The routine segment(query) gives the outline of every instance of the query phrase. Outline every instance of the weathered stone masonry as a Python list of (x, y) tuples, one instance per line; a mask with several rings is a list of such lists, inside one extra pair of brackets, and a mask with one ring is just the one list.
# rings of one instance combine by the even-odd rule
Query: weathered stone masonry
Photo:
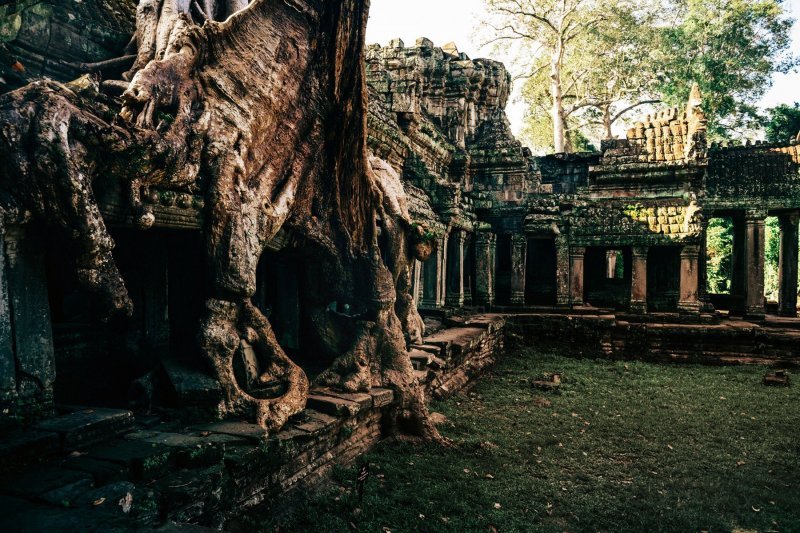
[[(410, 48), (397, 39), (386, 47), (370, 46), (368, 63), (371, 92), (370, 148), (401, 172), (408, 186), (421, 189), (426, 211), (418, 219), (442, 232), (435, 261), (424, 264), (422, 308), (459, 307), (470, 302), (477, 305), (517, 306), (608, 307), (640, 315), (662, 312), (679, 312), (685, 317), (711, 316), (715, 308), (757, 319), (764, 317), (764, 220), (769, 214), (781, 217), (780, 315), (796, 317), (797, 275), (797, 222), (800, 205), (797, 145), (793, 141), (784, 145), (708, 146), (701, 94), (695, 88), (686, 107), (664, 110), (635, 123), (624, 139), (603, 142), (600, 154), (559, 154), (535, 158), (514, 139), (503, 111), (509, 91), (509, 77), (503, 66), (488, 60), (470, 60), (451, 44), (439, 49), (423, 38)], [(736, 236), (732, 296), (709, 295), (706, 285), (706, 231), (711, 217), (733, 217)]]

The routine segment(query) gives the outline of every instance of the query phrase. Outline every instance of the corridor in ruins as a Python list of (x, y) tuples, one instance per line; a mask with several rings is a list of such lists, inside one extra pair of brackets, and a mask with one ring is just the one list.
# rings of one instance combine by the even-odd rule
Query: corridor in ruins
[[(798, 275), (798, 210), (754, 211), (715, 211), (711, 219), (714, 233), (717, 256), (708, 258), (710, 268), (715, 269), (713, 278), (708, 280), (707, 292), (711, 302), (716, 309), (738, 316), (757, 318), (769, 313), (784, 317), (797, 317)], [(776, 235), (769, 235), (767, 225), (778, 230)], [(765, 279), (772, 274), (772, 287), (768, 287)], [(773, 252), (771, 257), (767, 257), (768, 249)]]

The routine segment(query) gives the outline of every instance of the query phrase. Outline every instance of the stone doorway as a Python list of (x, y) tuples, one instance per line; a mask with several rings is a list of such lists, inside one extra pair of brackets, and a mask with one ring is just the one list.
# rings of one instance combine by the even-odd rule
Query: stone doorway
[(680, 273), (681, 261), (680, 254), (681, 248), (676, 246), (654, 246), (648, 251), (647, 270), (647, 295), (648, 311), (655, 312), (673, 312), (677, 311), (680, 294)]
[(584, 268), (585, 282), (585, 301), (591, 305), (598, 307), (608, 307), (618, 310), (628, 309), (630, 305), (631, 289), (631, 247), (588, 247), (586, 251)]
[(527, 305), (538, 305), (555, 306), (557, 299), (557, 260), (555, 238), (542, 237), (528, 239), (527, 247), (525, 290), (525, 300)]
[(512, 237), (511, 234), (500, 234), (497, 239), (496, 262), (496, 302), (500, 305), (509, 305), (511, 298), (512, 249), (511, 242)]
[(94, 298), (79, 287), (66, 255), (57, 242), (50, 242), (45, 260), (46, 284), (52, 330), (56, 373), (54, 392), (56, 403), (86, 404), (127, 407), (129, 390), (132, 381), (149, 373), (166, 359), (189, 363), (195, 367), (201, 364), (196, 345), (197, 330), (206, 296), (205, 252), (200, 234), (186, 231), (155, 229), (145, 232), (129, 229), (116, 229), (111, 232), (116, 244), (114, 256), (134, 306), (132, 317), (115, 317), (107, 322), (99, 320)]

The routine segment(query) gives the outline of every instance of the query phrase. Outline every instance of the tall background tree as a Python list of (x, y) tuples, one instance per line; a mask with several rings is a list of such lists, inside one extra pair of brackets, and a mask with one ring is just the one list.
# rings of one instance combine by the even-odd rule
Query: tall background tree
[(494, 43), (501, 54), (531, 59), (510, 62), (523, 83), (521, 94), (528, 107), (524, 136), (536, 148), (561, 152), (588, 147), (586, 139), (611, 138), (618, 124), (643, 111), (641, 106), (663, 102), (672, 105), (683, 105), (694, 82), (699, 82), (711, 124), (712, 135), (720, 137), (743, 132), (756, 125), (759, 118), (755, 103), (769, 87), (772, 73), (791, 70), (796, 62), (789, 52), (791, 21), (782, 0), (672, 0), (665, 2), (621, 0), (486, 0), (489, 16), (484, 25), (487, 43)]
[(768, 110), (764, 128), (765, 132), (765, 140), (770, 143), (783, 142), (797, 137), (800, 132), (800, 103), (796, 102), (792, 105), (782, 104)]
[(787, 72), (797, 64), (790, 52), (790, 32), (794, 21), (787, 16), (786, 2), (782, 0), (673, 0), (664, 6), (665, 12), (673, 13), (674, 20), (667, 19), (659, 31), (659, 40), (656, 59), (659, 66), (659, 90), (667, 102), (676, 105), (684, 103), (692, 84), (698, 82), (704, 97), (704, 106), (710, 120), (709, 130), (713, 136), (722, 137), (743, 134), (758, 126), (759, 113), (755, 104), (771, 85), (771, 76), (777, 72)]

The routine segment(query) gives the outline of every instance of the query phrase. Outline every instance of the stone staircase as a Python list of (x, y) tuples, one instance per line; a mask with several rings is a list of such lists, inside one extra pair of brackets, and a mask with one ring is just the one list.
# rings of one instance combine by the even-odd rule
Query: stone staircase
[(271, 435), (259, 426), (239, 421), (220, 421), (190, 425), (171, 414), (135, 416), (127, 410), (72, 408), (63, 415), (40, 422), (25, 430), (16, 430), (0, 435), (0, 531), (202, 530), (223, 527), (233, 514), (276, 498), (296, 488), (314, 485), (336, 464), (352, 461), (380, 439), (382, 410), (394, 401), (393, 392), (379, 388), (363, 394), (349, 394), (314, 388), (309, 398), (308, 408), (290, 420), (282, 430)]

